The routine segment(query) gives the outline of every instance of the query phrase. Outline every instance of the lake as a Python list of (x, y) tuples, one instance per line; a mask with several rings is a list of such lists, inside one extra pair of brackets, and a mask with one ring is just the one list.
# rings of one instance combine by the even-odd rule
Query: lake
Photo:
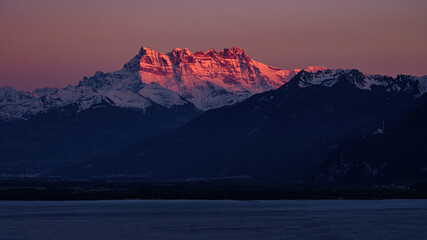
[(269, 201), (252, 201), (166, 200), (114, 200), (110, 201), (47, 201), (43, 202), (31, 201), (0, 201), (0, 239), (104, 239), (211, 239), (302, 239), (379, 239), (427, 239), (427, 200), (291, 200)]

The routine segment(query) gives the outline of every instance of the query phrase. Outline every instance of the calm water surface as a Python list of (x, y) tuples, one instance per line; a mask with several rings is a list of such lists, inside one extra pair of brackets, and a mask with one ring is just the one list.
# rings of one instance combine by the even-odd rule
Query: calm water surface
[(367, 239), (412, 239), (427, 240), (427, 200), (341, 200), (321, 201), (317, 200), (273, 201), (195, 201), (179, 200), (175, 201), (152, 200), (119, 200), (110, 201), (18, 202), (6, 201), (0, 202), (0, 239), (119, 239), (264, 239)]

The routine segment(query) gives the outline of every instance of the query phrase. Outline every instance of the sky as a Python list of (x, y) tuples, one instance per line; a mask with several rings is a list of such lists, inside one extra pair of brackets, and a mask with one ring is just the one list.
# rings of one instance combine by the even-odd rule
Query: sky
[(427, 75), (427, 1), (423, 0), (265, 0), (261, 1), (245, 0), (138, 0), (123, 0), (119, 1), (101, 0), (0, 0), (0, 86), (11, 86), (24, 91), (42, 87), (64, 87), (69, 84), (75, 85), (85, 76), (91, 76), (98, 70), (108, 72), (118, 70), (144, 46), (162, 52), (169, 52), (176, 47), (189, 49), (193, 52), (213, 48), (220, 50), (237, 46), (243, 49), (253, 59), (273, 66), (288, 69), (317, 65), (329, 68), (356, 68), (366, 73), (394, 75), (399, 74)]

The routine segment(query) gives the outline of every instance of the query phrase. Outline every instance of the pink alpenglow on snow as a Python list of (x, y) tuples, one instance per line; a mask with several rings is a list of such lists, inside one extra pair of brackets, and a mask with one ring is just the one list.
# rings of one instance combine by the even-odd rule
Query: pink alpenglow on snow
[[(176, 48), (169, 53), (158, 52), (142, 46), (139, 54), (140, 58), (140, 64), (139, 74), (142, 82), (149, 84), (155, 82), (164, 87), (180, 94), (194, 103), (199, 109), (206, 110), (224, 105), (224, 101), (231, 103), (237, 102), (254, 94), (278, 88), (295, 76), (301, 69), (286, 70), (274, 67), (255, 61), (245, 54), (243, 49), (236, 47), (229, 49), (227, 48), (219, 52), (211, 49), (206, 52), (200, 51), (193, 54), (186, 47), (184, 50)], [(230, 97), (227, 97), (220, 102), (217, 102), (215, 94), (206, 96), (207, 89), (215, 89), (229, 93)], [(323, 67), (312, 66), (303, 69), (306, 71), (317, 71), (327, 69)], [(223, 98), (224, 94), (220, 97)]]
[[(64, 88), (49, 88), (37, 89), (31, 92), (19, 91), (9, 87), (0, 88), (0, 119), (8, 120), (19, 119), (27, 119), (34, 115), (48, 112), (72, 104), (77, 104), (81, 112), (105, 101), (116, 107), (134, 108), (144, 110), (154, 103), (169, 108), (191, 104), (203, 111), (229, 105), (243, 100), (257, 93), (279, 88), (297, 74), (302, 69), (285, 70), (263, 64), (252, 59), (241, 49), (236, 47), (218, 52), (212, 49), (206, 52), (199, 51), (194, 54), (187, 49), (175, 48), (171, 53), (161, 53), (143, 46), (137, 55), (127, 62), (121, 70), (109, 73), (97, 72), (92, 77), (85, 77), (75, 86), (70, 85)], [(326, 68), (320, 67), (308, 67), (304, 70), (317, 72)]]

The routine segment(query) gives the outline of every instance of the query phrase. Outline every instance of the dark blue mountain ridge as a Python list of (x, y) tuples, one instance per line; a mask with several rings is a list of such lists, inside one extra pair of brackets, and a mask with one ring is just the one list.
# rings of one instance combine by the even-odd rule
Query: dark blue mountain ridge
[(44, 114), (39, 114), (27, 120), (17, 120), (0, 124), (0, 173), (5, 176), (28, 175), (39, 175), (60, 167), (91, 157), (101, 154), (111, 154), (116, 152), (128, 145), (171, 130), (181, 126), (200, 113), (192, 104), (167, 108), (153, 103), (143, 111), (139, 109), (117, 107), (105, 101), (81, 112), (77, 104), (71, 104)]
[(77, 177), (90, 177), (133, 176), (155, 179), (219, 178), (226, 177), (247, 177), (261, 179), (278, 179), (295, 180), (309, 177), (341, 140), (351, 131), (353, 137), (373, 130), (381, 122), (387, 119), (398, 118), (407, 114), (422, 103), (425, 83), (423, 79), (410, 76), (400, 75), (396, 78), (377, 75), (365, 75), (357, 70), (325, 70), (314, 72), (301, 71), (291, 80), (278, 89), (255, 95), (244, 101), (233, 105), (208, 111), (180, 128), (160, 136), (147, 139), (137, 144), (130, 145), (117, 154), (90, 159), (55, 171), (53, 175)]
[(425, 145), (427, 142), (427, 101), (423, 101), (426, 102), (409, 114), (397, 125), (378, 132), (347, 140), (341, 143), (330, 153), (326, 159), (316, 170), (313, 176), (313, 180), (318, 183), (329, 184), (343, 184), (347, 185), (374, 184), (382, 184), (401, 183), (427, 180), (427, 159), (425, 151)]

